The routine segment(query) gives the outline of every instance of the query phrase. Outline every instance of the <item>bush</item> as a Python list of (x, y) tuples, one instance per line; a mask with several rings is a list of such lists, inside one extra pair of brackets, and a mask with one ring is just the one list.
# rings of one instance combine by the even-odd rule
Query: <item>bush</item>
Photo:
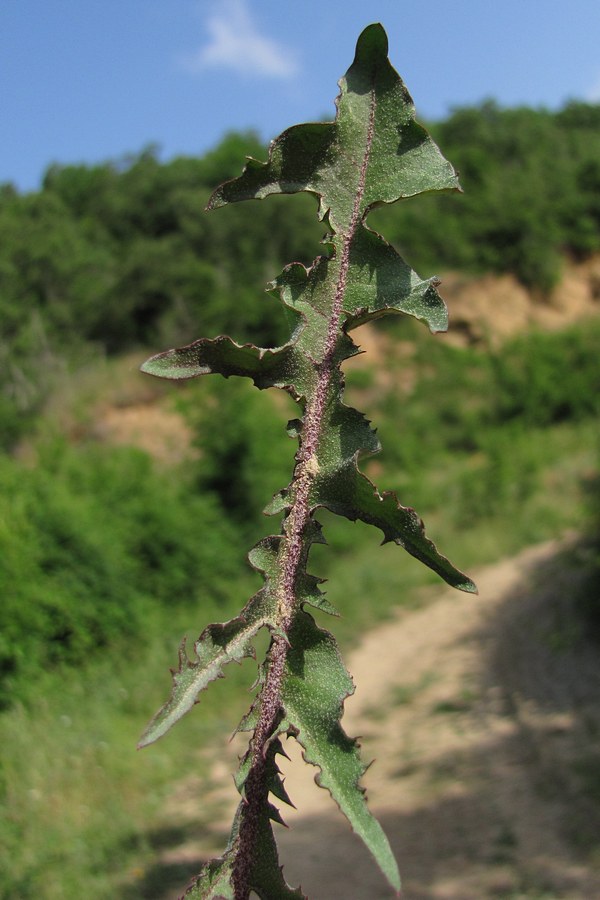
[[(287, 405), (287, 398), (278, 395), (279, 408), (269, 404), (256, 388), (238, 378), (231, 378), (226, 385), (215, 388), (211, 382), (205, 382), (200, 386), (204, 397), (199, 403), (194, 392), (189, 392), (181, 403), (181, 408), (195, 432), (195, 444), (200, 452), (194, 475), (195, 488), (202, 494), (208, 492), (218, 498), (227, 517), (239, 528), (243, 529), (247, 539), (255, 540), (273, 526), (260, 516), (266, 504), (272, 495), (286, 485), (289, 478), (289, 456), (292, 445), (282, 426), (281, 404)], [(294, 412), (289, 401), (290, 416)]]
[(410, 402), (395, 388), (384, 395), (379, 404), (385, 416), (381, 428), (386, 459), (411, 471), (420, 464), (420, 448), (426, 447), (429, 455), (449, 451), (488, 451), (494, 435), (509, 425), (521, 430), (548, 426), (565, 421), (578, 421), (598, 414), (600, 393), (600, 321), (590, 321), (556, 333), (530, 333), (507, 343), (495, 352), (449, 346), (440, 341), (427, 351), (417, 334), (415, 358), (416, 379)]
[(0, 703), (7, 704), (19, 694), (28, 677), (62, 663), (76, 665), (101, 648), (132, 638), (149, 608), (186, 603), (192, 595), (202, 595), (222, 606), (228, 596), (227, 582), (241, 571), (243, 562), (230, 548), (236, 545), (231, 524), (222, 519), (213, 498), (198, 495), (153, 470), (150, 459), (140, 451), (125, 449), (108, 451), (97, 446), (78, 451), (57, 444), (45, 452), (34, 470), (7, 458), (0, 460), (0, 491), (4, 499), (0, 521), (0, 552), (3, 562), (0, 578), (3, 601), (0, 611)]

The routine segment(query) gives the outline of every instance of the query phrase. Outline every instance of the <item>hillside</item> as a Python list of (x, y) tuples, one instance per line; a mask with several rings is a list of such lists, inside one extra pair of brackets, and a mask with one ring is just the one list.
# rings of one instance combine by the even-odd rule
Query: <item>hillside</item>
[[(510, 275), (480, 277), (449, 273), (442, 276), (441, 292), (449, 307), (451, 323), (447, 334), (437, 336), (436, 340), (455, 346), (483, 345), (499, 349), (504, 341), (532, 331), (557, 331), (600, 315), (600, 255), (582, 263), (565, 263), (561, 280), (547, 297), (526, 288)], [(99, 399), (89, 432), (79, 429), (77, 433), (79, 440), (85, 436), (110, 444), (136, 446), (166, 463), (177, 463), (194, 457), (193, 434), (183, 416), (174, 410), (171, 396), (136, 373), (136, 356), (130, 355), (124, 375), (127, 384), (120, 386), (118, 402), (110, 403), (111, 391)], [(365, 325), (355, 332), (354, 337), (365, 353), (347, 364), (348, 371), (371, 370), (378, 384), (390, 387), (389, 357), (401, 356), (406, 365), (401, 377), (407, 386), (413, 383), (410, 365), (410, 349), (401, 341), (375, 325)]]
[[(216, 184), (237, 174), (246, 154), (263, 159), (267, 150), (252, 133), (226, 135), (218, 146), (201, 158), (178, 158), (163, 164), (151, 149), (123, 160), (90, 166), (51, 166), (45, 174), (41, 191), (22, 195), (10, 185), (0, 185), (0, 399), (0, 441), (8, 451), (35, 425), (35, 418), (53, 390), (55, 380), (93, 354), (114, 356), (142, 346), (173, 346), (203, 335), (227, 333), (265, 347), (285, 340), (288, 326), (281, 310), (264, 296), (264, 286), (291, 260), (308, 264), (322, 250), (323, 225), (316, 220), (313, 198), (290, 196), (203, 214), (205, 203)], [(600, 251), (600, 105), (570, 103), (560, 110), (502, 109), (490, 101), (477, 107), (456, 110), (444, 121), (431, 124), (432, 134), (460, 174), (464, 195), (434, 196), (400, 202), (371, 212), (368, 222), (391, 242), (423, 277), (446, 271), (460, 271), (459, 281), (489, 273), (506, 277), (497, 306), (523, 306), (523, 287), (533, 291), (552, 312), (565, 258), (583, 264)]]
[[(376, 759), (365, 778), (373, 810), (387, 830), (402, 867), (405, 900), (482, 900), (500, 897), (576, 899), (593, 896), (599, 878), (595, 771), (600, 762), (592, 737), (600, 726), (599, 679), (595, 645), (587, 638), (576, 605), (586, 571), (578, 566), (582, 551), (573, 535), (529, 548), (474, 573), (481, 592), (478, 598), (435, 589), (422, 592), (416, 609), (404, 609), (363, 636), (347, 660), (358, 690), (348, 704), (344, 724), (349, 733), (362, 735), (365, 757)], [(597, 319), (600, 308), (600, 257), (565, 268), (564, 277), (547, 299), (527, 290), (511, 277), (446, 275), (441, 289), (451, 309), (453, 332), (439, 339), (459, 348), (489, 346), (501, 353), (505, 341), (534, 332), (556, 332)], [(316, 789), (293, 741), (287, 743), (292, 763), (283, 763), (287, 789), (299, 809), (283, 811), (290, 828), (278, 836), (288, 881), (301, 884), (312, 900), (327, 900), (338, 893), (351, 900), (383, 900), (389, 895), (377, 869), (323, 791)], [(150, 900), (174, 900), (186, 879), (196, 872), (204, 855), (215, 854), (226, 839), (225, 827), (237, 799), (229, 776), (244, 745), (238, 737), (226, 750), (204, 747), (200, 754), (208, 775), (187, 777), (175, 783), (164, 813), (164, 831), (187, 824), (188, 839), (181, 843), (166, 841), (151, 866), (138, 870), (134, 889)], [(373, 391), (398, 391), (394, 360), (402, 362), (403, 390), (415, 389), (410, 360), (413, 350), (394, 334), (373, 326), (360, 328), (354, 335), (365, 351), (347, 369), (372, 373), (372, 386), (350, 385), (368, 398)], [(110, 410), (104, 422), (104, 439), (150, 447), (152, 434), (156, 440), (152, 453), (164, 460), (162, 433), (173, 435), (172, 410), (165, 409), (165, 420), (157, 432), (157, 405)], [(213, 810), (210, 822), (201, 815), (203, 807)]]
[(473, 277), (452, 273), (443, 276), (441, 290), (451, 312), (451, 323), (447, 338), (449, 341), (488, 342), (496, 347), (505, 340), (533, 329), (546, 330), (559, 330), (577, 321), (600, 314), (600, 255), (581, 263), (564, 263), (560, 280), (547, 295), (525, 287), (513, 275)]

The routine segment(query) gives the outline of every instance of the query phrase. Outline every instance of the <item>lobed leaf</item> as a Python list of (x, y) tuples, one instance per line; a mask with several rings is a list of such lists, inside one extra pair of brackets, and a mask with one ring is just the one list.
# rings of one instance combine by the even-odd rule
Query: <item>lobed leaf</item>
[[(256, 893), (261, 900), (308, 900), (301, 890), (291, 888), (283, 877), (269, 815), (264, 809), (258, 820), (256, 848), (251, 860), (248, 860), (248, 871), (245, 878), (248, 888)], [(241, 804), (236, 815), (228, 848), (223, 856), (208, 862), (186, 892), (185, 897), (191, 900), (236, 900), (236, 866), (238, 862), (239, 828), (243, 810), (243, 804)]]
[(170, 698), (152, 719), (139, 741), (138, 749), (147, 746), (160, 738), (197, 703), (199, 694), (214, 680), (223, 676), (223, 667), (231, 661), (240, 662), (246, 657), (254, 655), (252, 641), (257, 633), (269, 620), (255, 597), (239, 617), (221, 625), (210, 625), (202, 632), (194, 647), (196, 659), (191, 661), (187, 655), (184, 639), (179, 651), (179, 668), (173, 674), (173, 686)]
[(221, 374), (227, 377), (233, 375), (250, 377), (260, 388), (275, 386), (283, 387), (287, 377), (282, 375), (289, 370), (291, 350), (288, 346), (272, 350), (259, 348), (251, 344), (239, 345), (226, 335), (213, 339), (200, 339), (187, 346), (162, 352), (152, 357), (142, 365), (141, 371), (159, 377), (176, 380), (184, 380), (208, 374)]
[(392, 541), (403, 547), (414, 557), (426, 565), (443, 578), (450, 585), (465, 592), (477, 593), (476, 585), (437, 550), (436, 546), (426, 535), (423, 523), (414, 509), (402, 506), (393, 492), (379, 493), (368, 478), (357, 470), (356, 465), (352, 464), (340, 468), (315, 482), (312, 501), (352, 520), (359, 519), (380, 529), (384, 535), (384, 543)]
[[(278, 755), (286, 756), (278, 736), (271, 739), (264, 753), (266, 786), (269, 793), (273, 794), (277, 799), (289, 806), (294, 806), (286, 791), (276, 759)], [(252, 754), (250, 748), (242, 759), (234, 780), (239, 793), (244, 797), (246, 781), (253, 763)], [(278, 812), (271, 818), (283, 825), (281, 818)], [(246, 717), (246, 723), (244, 727), (239, 726), (237, 731), (248, 730)], [(286, 730), (285, 726), (277, 729), (277, 736)]]
[(312, 123), (293, 126), (272, 142), (266, 164), (250, 159), (241, 176), (220, 186), (209, 199), (208, 209), (248, 199), (262, 199), (274, 193), (311, 192), (319, 198), (319, 217), (327, 218), (334, 231), (339, 233), (348, 229), (354, 216), (363, 159), (363, 148), (372, 145), (372, 153), (360, 197), (359, 210), (361, 219), (373, 207), (432, 190), (459, 190), (458, 177), (423, 127), (415, 121), (414, 104), (403, 82), (389, 62), (387, 37), (381, 25), (371, 25), (363, 31), (358, 40), (354, 62), (340, 83), (341, 92), (336, 101), (337, 110), (336, 121), (332, 123)]
[[(179, 652), (179, 667), (173, 673), (173, 685), (170, 698), (151, 720), (138, 743), (138, 750), (149, 745), (161, 737), (198, 702), (199, 695), (211, 682), (224, 675), (223, 668), (229, 662), (240, 662), (245, 658), (254, 656), (253, 639), (262, 627), (267, 627), (274, 633), (280, 633), (280, 625), (277, 618), (278, 598), (279, 559), (283, 540), (283, 536), (270, 536), (260, 541), (249, 554), (249, 559), (254, 568), (265, 576), (265, 585), (248, 603), (240, 615), (226, 623), (209, 625), (194, 644), (195, 660), (189, 660), (183, 639)], [(318, 589), (322, 580), (303, 571), (297, 582), (298, 600), (333, 615), (338, 613)], [(307, 541), (303, 554), (305, 559), (312, 543), (323, 542), (320, 524), (312, 521), (307, 532)]]
[(233, 877), (233, 866), (235, 859), (233, 852), (229, 851), (222, 857), (213, 859), (207, 862), (197, 877), (186, 891), (185, 896), (195, 900), (235, 900)]

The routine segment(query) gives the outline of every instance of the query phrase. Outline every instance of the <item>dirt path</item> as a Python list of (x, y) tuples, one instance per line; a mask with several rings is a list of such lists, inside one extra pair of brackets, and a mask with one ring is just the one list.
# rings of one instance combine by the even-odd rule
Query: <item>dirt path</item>
[[(349, 734), (362, 734), (364, 759), (377, 758), (365, 776), (370, 805), (386, 830), (401, 865), (404, 900), (481, 900), (485, 898), (563, 898), (589, 900), (600, 897), (600, 668), (597, 653), (575, 626), (569, 610), (575, 576), (572, 564), (564, 559), (565, 543), (549, 542), (476, 573), (480, 597), (444, 589), (420, 610), (408, 611), (370, 633), (346, 661), (358, 687), (347, 704), (344, 725)], [(300, 762), (294, 740), (285, 746), (293, 760), (285, 766), (287, 790), (299, 809), (283, 811), (290, 830), (276, 829), (287, 880), (294, 885), (301, 883), (310, 900), (382, 900), (393, 896), (369, 856), (327, 794), (313, 784), (314, 770)], [(215, 795), (233, 799), (230, 783), (235, 748), (229, 748), (230, 759), (221, 759), (215, 769)]]

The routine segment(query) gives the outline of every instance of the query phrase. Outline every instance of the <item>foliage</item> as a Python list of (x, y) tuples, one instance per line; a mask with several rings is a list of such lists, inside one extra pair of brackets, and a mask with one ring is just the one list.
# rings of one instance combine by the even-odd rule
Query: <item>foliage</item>
[[(131, 747), (138, 724), (158, 706), (168, 681), (167, 669), (182, 633), (194, 634), (199, 595), (193, 586), (171, 599), (167, 556), (161, 559), (164, 603), (145, 598), (137, 631), (144, 639), (114, 634), (108, 645), (91, 650), (85, 658), (23, 669), (8, 699), (24, 698), (0, 713), (3, 742), (0, 757), (0, 802), (5, 812), (0, 829), (0, 898), (59, 900), (173, 896), (194, 870), (194, 862), (168, 863), (182, 842), (196, 841), (207, 850), (207, 830), (217, 816), (210, 802), (210, 767), (235, 716), (242, 715), (252, 662), (233, 668), (203, 696), (201, 715), (188, 715), (180, 724), (184, 738), (162, 741), (142, 761)], [(355, 377), (349, 360), (350, 403), (366, 409), (377, 424), (385, 452), (364, 464), (380, 467), (376, 479), (399, 487), (405, 500), (419, 509), (443, 547), (470, 567), (488, 564), (538, 541), (590, 526), (580, 510), (587, 494), (594, 522), (599, 503), (588, 478), (597, 468), (597, 417), (582, 405), (577, 417), (537, 427), (514, 418), (509, 426), (496, 412), (487, 426), (484, 411), (498, 408), (493, 371), (482, 349), (448, 347), (444, 337), (434, 341), (408, 320), (398, 319), (400, 341), (389, 341), (388, 354)], [(156, 506), (168, 507), (172, 529), (186, 522), (190, 551), (200, 556), (195, 577), (203, 579), (202, 617), (226, 617), (237, 612), (239, 597), (252, 593), (251, 573), (240, 583), (242, 552), (225, 579), (217, 574), (233, 542), (242, 547), (265, 532), (228, 536), (209, 558), (188, 509), (202, 509), (195, 501), (196, 485), (206, 494), (208, 477), (217, 473), (223, 450), (218, 429), (235, 432), (231, 416), (247, 413), (248, 443), (244, 451), (255, 460), (264, 453), (260, 476), (265, 480), (249, 511), (244, 494), (249, 470), (231, 473), (238, 485), (223, 509), (219, 497), (207, 504), (241, 523), (245, 514), (252, 528), (272, 522), (258, 514), (259, 493), (266, 497), (283, 478), (283, 457), (289, 457), (290, 441), (281, 427), (283, 392), (258, 392), (245, 378), (228, 380), (198, 379), (176, 393), (197, 433), (199, 459), (168, 475), (141, 454), (88, 443), (40, 452), (34, 469), (40, 495), (66, 494), (67, 471), (78, 470), (77, 483), (69, 481), (72, 504), (95, 511), (92, 524), (77, 516), (80, 527), (113, 532), (129, 486), (139, 513), (135, 523), (123, 509), (124, 526), (156, 518)], [(327, 598), (344, 614), (335, 622), (336, 636), (345, 649), (400, 604), (409, 609), (419, 603), (423, 586), (432, 585), (437, 576), (392, 545), (382, 548), (369, 539), (369, 527), (328, 514), (323, 522), (329, 543), (311, 550), (312, 567), (329, 579)], [(14, 459), (1, 465), (12, 477), (3, 476), (2, 515), (25, 535), (17, 509), (31, 506), (31, 465)], [(598, 343), (598, 331), (585, 322), (565, 334), (540, 335), (553, 355), (557, 384), (566, 383), (580, 342)], [(397, 346), (406, 346), (408, 336), (418, 355), (416, 381), (406, 401), (398, 396), (403, 377), (395, 375)], [(505, 346), (517, 370), (536, 363), (526, 339)], [(592, 580), (581, 601), (590, 617), (583, 627), (597, 631), (598, 583)], [(109, 360), (106, 368), (118, 374), (120, 392), (131, 393), (139, 379), (118, 360)], [(172, 824), (173, 800), (185, 784), (192, 823)], [(30, 642), (36, 626), (35, 611), (14, 640), (32, 655), (44, 644)], [(89, 407), (107, 398), (106, 377), (93, 389), (79, 377), (72, 386), (84, 390)], [(33, 569), (40, 594), (53, 586), (53, 574)], [(19, 577), (28, 577), (25, 557), (36, 558), (30, 543), (24, 543)], [(593, 400), (590, 357), (581, 400)], [(63, 593), (76, 619), (82, 592)], [(98, 561), (88, 553), (92, 590)], [(214, 567), (219, 596), (208, 593)], [(142, 594), (136, 580), (125, 599)], [(234, 492), (246, 513), (231, 507)], [(140, 465), (140, 483), (132, 479), (133, 465)], [(183, 773), (193, 772), (194, 796)], [(104, 483), (121, 483), (120, 497)], [(256, 432), (264, 420), (269, 442)], [(164, 670), (163, 679), (148, 678), (148, 672)], [(418, 450), (428, 440), (427, 458)], [(158, 381), (145, 387), (172, 387)], [(17, 582), (4, 593), (5, 604)], [(463, 374), (471, 376), (461, 389)]]
[[(565, 421), (578, 421), (598, 415), (600, 391), (600, 359), (597, 349), (600, 338), (600, 325), (595, 319), (554, 333), (531, 332), (507, 342), (499, 348), (455, 347), (438, 342), (428, 349), (413, 329), (409, 336), (415, 351), (410, 364), (416, 382), (407, 403), (406, 393), (395, 389), (378, 392), (375, 409), (383, 414), (382, 434), (387, 456), (407, 470), (419, 469), (420, 464), (419, 449), (426, 441), (431, 457), (442, 451), (479, 451), (502, 439), (502, 433), (528, 432)], [(400, 427), (403, 440), (396, 439)]]
[[(161, 688), (147, 685), (147, 670), (169, 662), (165, 647), (179, 639), (195, 619), (194, 597), (201, 597), (205, 617), (233, 615), (241, 570), (232, 546), (261, 537), (259, 506), (285, 479), (288, 441), (277, 424), (286, 412), (242, 379), (232, 379), (217, 392), (207, 382), (185, 411), (196, 430), (201, 459), (168, 476), (140, 453), (84, 444), (41, 449), (33, 469), (28, 459), (0, 459), (2, 584), (0, 697), (3, 740), (0, 795), (6, 813), (1, 831), (0, 897), (120, 897), (123, 879), (132, 877), (132, 896), (153, 896), (170, 872), (148, 862), (153, 841), (166, 830), (175, 844), (179, 839), (154, 810), (180, 772), (203, 767), (197, 753), (215, 718), (230, 722), (247, 669), (237, 667), (203, 699), (203, 715), (182, 722), (192, 739), (165, 743), (144, 762), (127, 752), (132, 726), (157, 703)], [(145, 339), (175, 344), (195, 329), (229, 331), (258, 342), (285, 340), (285, 331), (256, 289), (288, 259), (311, 260), (320, 234), (307, 196), (272, 197), (267, 204), (237, 204), (205, 220), (196, 214), (211, 185), (234, 175), (245, 152), (260, 157), (263, 147), (252, 134), (232, 134), (205, 157), (161, 163), (154, 148), (118, 162), (95, 166), (52, 166), (39, 193), (22, 196), (9, 186), (0, 187), (0, 437), (10, 449), (33, 426), (56, 377), (70, 370), (75, 391), (82, 385), (77, 363), (94, 352), (115, 354)], [(560, 334), (526, 335), (494, 352), (454, 347), (423, 337), (403, 317), (392, 323), (417, 351), (409, 365), (415, 383), (408, 395), (367, 369), (349, 376), (361, 406), (376, 420), (386, 453), (364, 464), (367, 472), (401, 487), (403, 499), (421, 510), (451, 554), (475, 566), (581, 524), (580, 500), (587, 492), (594, 524), (597, 517), (596, 464), (598, 375), (597, 328), (591, 323)], [(433, 136), (450, 151), (467, 192), (460, 202), (435, 194), (377, 209), (370, 216), (423, 269), (517, 270), (526, 282), (533, 277), (536, 257), (555, 274), (563, 252), (582, 257), (598, 248), (598, 106), (572, 103), (559, 112), (503, 110), (488, 103), (432, 125)], [(390, 612), (391, 601), (415, 604), (414, 586), (427, 583), (431, 571), (368, 545), (368, 528), (322, 512), (330, 547), (312, 547), (313, 565), (332, 579), (328, 599), (344, 610), (335, 632), (346, 642)], [(598, 631), (598, 540), (590, 547), (593, 568), (582, 602), (590, 630)], [(554, 151), (560, 159), (560, 181), (548, 177), (547, 164)], [(510, 224), (502, 244), (493, 223)], [(208, 523), (203, 541), (197, 539), (199, 520)], [(510, 179), (519, 179), (520, 193), (508, 191)], [(147, 865), (144, 885), (132, 874)], [(551, 189), (553, 203), (540, 201)]]
[[(271, 209), (268, 216), (258, 220), (244, 209), (230, 222), (223, 216), (210, 230), (196, 212), (206, 198), (215, 179), (231, 178), (233, 162), (240, 154), (261, 152), (261, 146), (254, 135), (228, 135), (216, 150), (199, 159), (179, 158), (167, 165), (160, 164), (153, 149), (144, 152), (121, 171), (116, 166), (52, 168), (45, 177), (43, 195), (58, 199), (80, 227), (94, 222), (100, 242), (110, 255), (114, 277), (96, 311), (96, 320), (79, 331), (114, 351), (159, 338), (161, 329), (169, 331), (168, 339), (182, 337), (190, 327), (241, 329), (248, 339), (267, 336), (274, 341), (283, 332), (252, 297), (251, 287), (262, 284), (268, 262), (281, 266), (289, 254), (309, 260), (318, 233), (309, 221), (307, 208), (297, 206), (291, 216), (280, 207)], [(256, 248), (267, 244), (272, 260), (257, 259)], [(238, 283), (237, 274), (241, 266), (247, 274), (247, 287)]]
[(445, 197), (431, 197), (419, 206), (405, 206), (393, 211), (387, 209), (375, 219), (419, 267), (434, 265), (476, 271), (514, 272), (524, 284), (545, 292), (557, 283), (564, 254), (580, 258), (600, 250), (600, 211), (598, 201), (600, 145), (600, 106), (571, 102), (560, 113), (522, 108), (503, 110), (491, 100), (478, 107), (456, 109), (448, 119), (431, 127), (433, 136), (448, 149), (459, 171), (466, 194), (462, 204), (451, 204)]
[[(187, 716), (180, 724), (179, 740), (163, 740), (142, 760), (133, 748), (139, 724), (157, 708), (166, 687), (174, 649), (183, 634), (193, 634), (198, 617), (198, 595), (188, 591), (165, 603), (146, 606), (138, 630), (143, 639), (117, 639), (79, 664), (47, 670), (42, 680), (39, 667), (20, 680), (19, 693), (28, 701), (1, 711), (0, 802), (5, 813), (0, 824), (0, 898), (30, 900), (96, 900), (172, 896), (194, 872), (194, 862), (178, 852), (194, 842), (206, 852), (220, 847), (210, 838), (221, 811), (214, 798), (214, 764), (233, 721), (243, 713), (252, 661), (232, 669), (203, 696), (201, 714)], [(587, 526), (580, 509), (590, 486), (581, 475), (596, 470), (597, 424), (595, 417), (522, 431), (519, 441), (501, 443), (501, 468), (518, 488), (526, 476), (535, 488), (518, 500), (498, 490), (484, 453), (445, 449), (450, 443), (440, 439), (441, 449), (428, 456), (414, 473), (394, 461), (394, 446), (411, 438), (396, 416), (373, 406), (374, 398), (362, 397), (383, 432), (384, 451), (371, 462), (385, 467), (376, 477), (401, 487), (403, 496), (425, 514), (441, 545), (471, 568), (494, 562), (536, 542)], [(327, 513), (324, 525), (329, 544), (312, 548), (312, 567), (329, 578), (327, 598), (343, 613), (334, 629), (344, 649), (362, 639), (363, 633), (391, 615), (399, 603), (409, 611), (435, 590), (436, 575), (390, 544), (380, 549), (366, 526)], [(243, 409), (244, 399), (262, 401), (263, 415), (270, 419), (269, 391), (260, 393), (245, 379), (197, 380), (179, 394), (193, 394), (198, 408), (214, 380), (227, 406), (229, 389), (240, 388), (231, 404)], [(201, 616), (222, 618), (237, 612), (240, 596), (250, 596), (256, 576), (248, 573), (243, 584), (233, 570), (217, 599), (203, 591)], [(37, 479), (64, 490), (52, 453), (44, 453), (36, 463)], [(174, 485), (155, 465), (146, 480), (159, 479), (159, 488), (148, 487), (139, 496), (140, 506), (157, 494), (170, 494)], [(64, 454), (75, 456), (80, 469), (97, 467), (97, 459), (110, 451), (85, 445)], [(27, 464), (13, 462), (15, 472), (7, 510), (15, 511), (17, 490), (28, 493)], [(86, 475), (86, 500), (103, 516), (103, 482)], [(201, 458), (190, 478), (200, 477), (207, 433), (218, 428), (218, 409), (211, 407), (212, 420), (198, 431)], [(481, 395), (483, 401), (491, 395), (489, 383), (473, 381), (467, 403), (458, 404), (457, 417)], [(184, 520), (193, 492), (185, 469), (180, 474), (187, 491), (175, 490)], [(109, 467), (131, 466), (132, 454), (119, 449)], [(203, 559), (201, 573), (207, 584), (220, 558)], [(434, 409), (429, 425), (429, 433), (443, 432), (446, 426)], [(458, 355), (444, 376), (458, 377), (462, 357)], [(28, 622), (17, 643), (27, 646), (32, 622)], [(524, 474), (524, 458), (536, 461), (535, 473)], [(422, 404), (416, 386), (406, 409)], [(177, 803), (184, 790), (190, 823)], [(203, 554), (196, 523), (193, 550)], [(164, 671), (163, 678), (148, 678), (148, 672)], [(488, 442), (498, 450), (493, 436), (504, 431), (500, 425)], [(211, 470), (217, 465), (219, 451), (215, 446)], [(597, 590), (587, 600), (597, 608)], [(438, 347), (425, 332), (423, 341)], [(36, 572), (42, 587), (47, 576)], [(440, 395), (448, 382), (439, 380)]]
[(335, 613), (319, 588), (320, 580), (306, 571), (311, 547), (324, 541), (315, 513), (319, 508), (378, 527), (387, 541), (397, 543), (455, 587), (474, 592), (475, 585), (436, 550), (414, 510), (402, 507), (393, 493), (380, 494), (358, 467), (359, 457), (376, 452), (380, 445), (365, 416), (342, 402), (344, 382), (340, 364), (358, 351), (347, 332), (361, 324), (393, 312), (422, 319), (433, 332), (446, 330), (447, 314), (434, 280), (422, 281), (383, 238), (365, 225), (373, 208), (427, 191), (458, 191), (457, 175), (414, 116), (413, 101), (387, 59), (387, 39), (380, 25), (368, 27), (359, 38), (354, 62), (341, 82), (335, 122), (293, 126), (272, 143), (266, 164), (250, 158), (241, 176), (218, 187), (209, 200), (208, 209), (278, 193), (309, 192), (319, 200), (319, 218), (328, 227), (324, 252), (308, 269), (298, 262), (288, 265), (269, 288), (287, 307), (292, 330), (287, 342), (270, 350), (220, 337), (160, 354), (147, 361), (142, 370), (164, 378), (183, 379), (214, 373), (249, 377), (258, 388), (276, 387), (285, 390), (300, 405), (302, 416), (287, 425), (298, 444), (292, 481), (268, 504), (269, 515), (284, 514), (281, 533), (261, 539), (249, 555), (252, 565), (265, 576), (265, 584), (237, 617), (224, 624), (207, 626), (196, 642), (192, 660), (182, 645), (171, 697), (150, 723), (139, 744), (145, 746), (160, 738), (197, 702), (200, 691), (221, 675), (226, 664), (254, 654), (255, 635), (266, 627), (271, 644), (260, 668), (257, 697), (237, 729), (252, 734), (235, 781), (242, 798), (225, 855), (206, 864), (188, 893), (194, 897), (246, 899), (253, 891), (263, 898), (303, 896), (286, 885), (280, 870), (271, 822), (282, 820), (270, 797), (289, 803), (277, 763), (282, 736), (294, 737), (303, 747), (305, 760), (319, 768), (317, 782), (327, 788), (374, 856), (393, 888), (400, 888), (397, 868), (386, 836), (368, 811), (360, 781), (365, 768), (359, 759), (357, 742), (345, 735), (340, 723), (344, 701), (354, 690), (332, 635), (318, 626), (307, 608)]
[[(87, 447), (80, 451), (70, 451), (61, 443), (45, 450), (36, 468), (27, 468), (10, 459), (0, 459), (0, 480), (3, 502), (0, 523), (0, 552), (3, 562), (0, 578), (3, 600), (0, 610), (0, 705), (12, 704), (43, 672), (62, 664), (77, 665), (110, 645), (122, 646), (137, 632), (159, 596), (174, 606), (201, 590), (217, 599), (223, 596), (226, 582), (240, 571), (231, 547), (236, 534), (211, 498), (190, 494), (184, 486), (152, 472), (149, 458), (143, 452), (126, 449), (108, 454), (101, 448)], [(205, 536), (199, 545), (194, 532), (199, 521), (204, 522)]]
[(195, 435), (194, 442), (199, 451), (197, 463), (187, 464), (194, 488), (202, 494), (209, 493), (217, 498), (223, 511), (250, 540), (256, 540), (264, 534), (261, 522), (268, 524), (261, 516), (265, 498), (273, 495), (289, 474), (289, 438), (281, 429), (282, 410), (281, 395), (264, 398), (242, 380), (231, 380), (225, 387), (219, 384), (202, 383), (202, 394), (188, 394), (180, 399), (179, 408)]
[[(196, 214), (215, 183), (235, 175), (237, 161), (245, 154), (260, 157), (264, 148), (252, 132), (226, 135), (220, 144), (200, 159), (178, 158), (163, 164), (153, 146), (123, 160), (96, 165), (50, 166), (39, 192), (21, 195), (8, 184), (0, 187), (0, 440), (4, 448), (12, 448), (31, 426), (52, 387), (52, 377), (85, 340), (102, 352), (118, 353), (141, 343), (180, 343), (193, 331), (222, 331), (265, 346), (286, 340), (286, 321), (259, 298), (264, 281), (290, 260), (311, 262), (321, 236), (306, 197), (276, 198), (259, 210), (240, 205), (208, 222)], [(536, 290), (547, 290), (555, 284), (565, 255), (581, 258), (600, 251), (600, 105), (571, 103), (556, 113), (521, 108), (504, 110), (489, 100), (478, 107), (457, 109), (445, 121), (432, 124), (433, 137), (445, 147), (459, 170), (466, 193), (460, 204), (440, 194), (423, 197), (421, 203), (388, 205), (372, 214), (372, 222), (420, 270), (510, 271)]]

